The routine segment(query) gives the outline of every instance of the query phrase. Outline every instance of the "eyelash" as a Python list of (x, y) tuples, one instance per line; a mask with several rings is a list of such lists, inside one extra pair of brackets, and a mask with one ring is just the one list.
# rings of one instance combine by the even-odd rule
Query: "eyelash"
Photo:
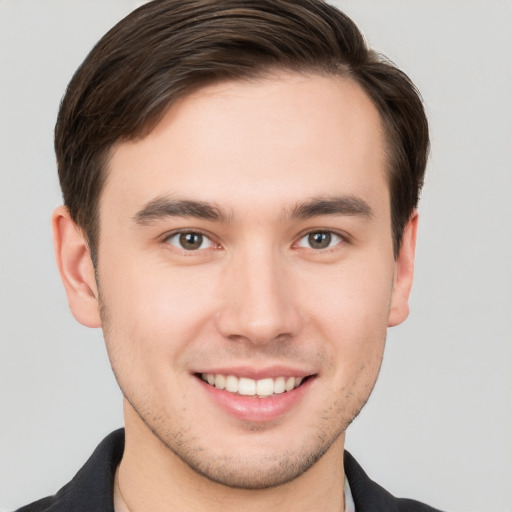
[[(201, 247), (205, 242), (209, 242), (210, 246), (219, 245), (214, 243), (209, 235), (207, 235), (200, 231), (188, 230), (190, 231), (180, 231), (172, 233), (165, 237), (163, 241), (175, 247), (180, 250), (190, 253), (196, 252), (212, 247)], [(189, 236), (191, 235), (201, 237), (201, 242), (200, 247), (196, 248), (186, 248), (179, 242), (182, 242), (181, 237), (184, 236)], [(175, 244), (171, 242), (174, 238), (177, 243)]]
[[(177, 231), (166, 236), (163, 241), (176, 248), (190, 254), (196, 252), (203, 251), (210, 248), (220, 248), (220, 245), (215, 243), (210, 236), (200, 231), (188, 230), (190, 231)], [(347, 242), (347, 237), (335, 231), (326, 229), (320, 229), (306, 232), (294, 243), (294, 247), (298, 247), (312, 250), (316, 252), (332, 251), (337, 246), (343, 243)], [(200, 243), (199, 247), (191, 248), (184, 247), (182, 243), (184, 240), (180, 237), (186, 237), (193, 236), (200, 237)], [(312, 241), (310, 237), (320, 235), (327, 238), (328, 244), (326, 247), (311, 247)], [(300, 242), (307, 239), (306, 246)], [(322, 243), (325, 239), (321, 240), (317, 243)], [(202, 247), (207, 243), (209, 247)], [(172, 243), (173, 239), (177, 243)], [(330, 244), (334, 241), (333, 245)]]
[[(338, 245), (346, 241), (346, 237), (335, 231), (324, 229), (326, 230), (316, 230), (310, 231), (304, 234), (298, 241), (295, 245), (299, 247), (303, 247), (309, 249), (320, 252), (321, 251), (331, 251)], [(306, 246), (300, 244), (303, 240), (307, 239), (310, 244), (312, 242), (311, 237), (315, 235), (320, 235), (323, 237), (327, 237), (328, 241), (328, 246), (326, 247), (315, 248), (310, 245)], [(332, 240), (333, 241), (337, 242), (331, 245)]]

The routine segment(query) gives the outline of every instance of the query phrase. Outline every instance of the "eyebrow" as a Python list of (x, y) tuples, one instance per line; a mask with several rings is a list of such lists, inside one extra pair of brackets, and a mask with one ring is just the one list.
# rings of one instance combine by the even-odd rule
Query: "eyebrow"
[[(226, 222), (232, 217), (228, 212), (217, 204), (203, 201), (184, 199), (175, 199), (168, 197), (158, 197), (146, 203), (142, 209), (135, 214), (133, 218), (138, 225), (146, 226), (154, 222), (167, 217), (192, 217), (217, 222)], [(288, 215), (293, 219), (306, 219), (318, 216), (331, 215), (355, 216), (369, 219), (373, 218), (373, 211), (366, 201), (355, 196), (323, 196), (311, 199), (294, 207)]]
[(328, 196), (313, 198), (306, 202), (297, 205), (291, 212), (291, 218), (305, 219), (318, 216), (329, 215), (335, 215), (354, 216), (369, 219), (373, 218), (374, 214), (368, 203), (359, 197), (350, 195), (351, 196)]
[(200, 201), (183, 199), (175, 199), (167, 197), (158, 197), (145, 204), (143, 208), (134, 215), (134, 219), (137, 224), (144, 226), (148, 225), (158, 220), (168, 217), (192, 217), (207, 220), (221, 222), (226, 222), (230, 216), (226, 211), (216, 204), (204, 201)]

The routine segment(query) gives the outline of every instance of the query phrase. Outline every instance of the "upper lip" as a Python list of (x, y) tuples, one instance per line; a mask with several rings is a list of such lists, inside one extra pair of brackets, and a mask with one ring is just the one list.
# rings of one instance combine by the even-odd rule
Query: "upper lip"
[(288, 377), (301, 377), (303, 378), (314, 374), (314, 372), (288, 366), (278, 365), (270, 366), (262, 368), (257, 368), (253, 366), (241, 365), (243, 366), (217, 367), (211, 367), (206, 369), (202, 369), (193, 373), (202, 374), (211, 374), (232, 375), (236, 377), (243, 377), (250, 378), (254, 380), (259, 380), (267, 378)]

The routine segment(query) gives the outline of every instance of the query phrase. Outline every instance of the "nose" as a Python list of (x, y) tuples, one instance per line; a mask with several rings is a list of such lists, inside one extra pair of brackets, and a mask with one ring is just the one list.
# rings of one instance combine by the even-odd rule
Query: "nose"
[(223, 336), (238, 341), (244, 340), (257, 345), (265, 344), (280, 339), (295, 337), (300, 328), (302, 319), (297, 302), (297, 295), (294, 290), (293, 274), (286, 264), (286, 257), (274, 253), (268, 248), (247, 252), (230, 262), (223, 279), (221, 307), (217, 317), (218, 328)]

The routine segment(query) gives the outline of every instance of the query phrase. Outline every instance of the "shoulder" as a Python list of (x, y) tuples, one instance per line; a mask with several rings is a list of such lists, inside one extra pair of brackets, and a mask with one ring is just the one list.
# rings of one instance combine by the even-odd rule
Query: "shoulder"
[(103, 440), (88, 460), (71, 481), (59, 490), (55, 495), (44, 498), (20, 508), (15, 512), (89, 512), (93, 510), (97, 512), (113, 512), (113, 484), (115, 472), (124, 452), (124, 430), (120, 429), (112, 433)]
[(397, 499), (398, 509), (401, 512), (441, 512), (441, 511), (430, 506), (426, 504), (418, 502), (418, 501), (410, 499), (399, 498)]
[(397, 498), (371, 479), (368, 476), (354, 458), (349, 452), (345, 452), (344, 459), (344, 465), (346, 474), (352, 494), (355, 506), (356, 512), (372, 512), (376, 511), (383, 512), (440, 512), (439, 510), (427, 505), (411, 499)]
[[(61, 500), (58, 495), (54, 495), (43, 498), (28, 505), (22, 507), (16, 510), (16, 512), (49, 512), (55, 509), (55, 505), (60, 507), (59, 503)], [(63, 488), (61, 491), (65, 489)]]

